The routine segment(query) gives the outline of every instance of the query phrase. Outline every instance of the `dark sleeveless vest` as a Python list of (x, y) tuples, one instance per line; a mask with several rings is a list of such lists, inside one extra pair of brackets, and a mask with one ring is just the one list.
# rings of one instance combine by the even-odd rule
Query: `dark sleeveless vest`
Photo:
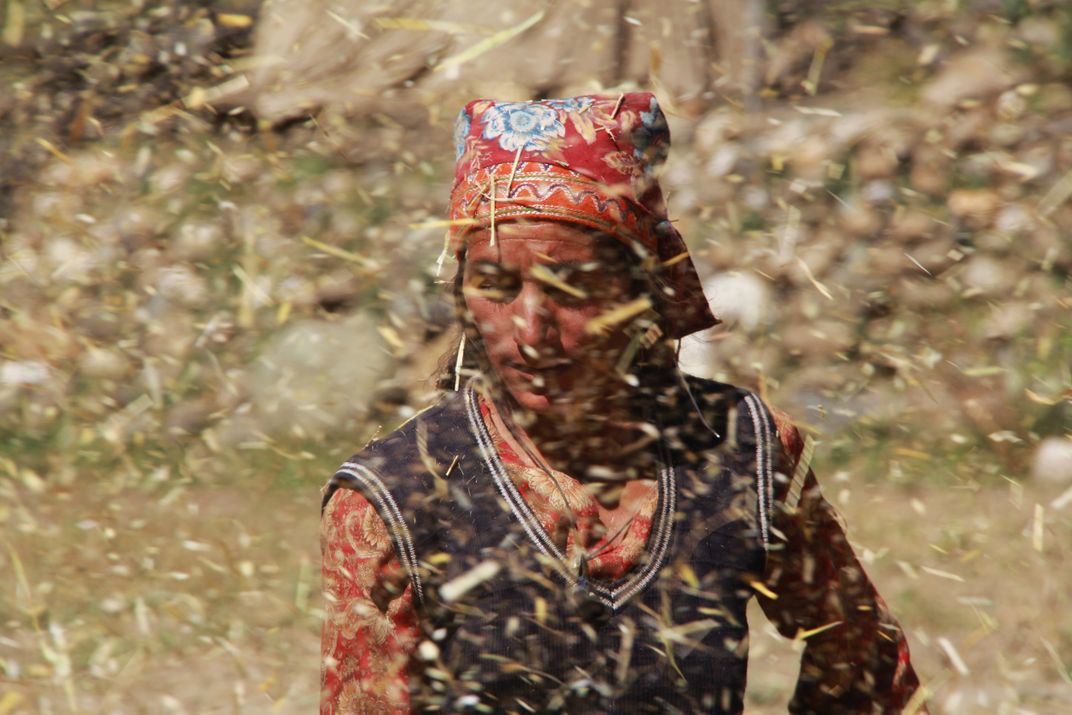
[(412, 583), (424, 638), (409, 667), (412, 711), (555, 712), (582, 713), (685, 712), (738, 713), (743, 710), (748, 644), (746, 606), (764, 572), (773, 487), (780, 456), (771, 416), (755, 396), (736, 387), (690, 378), (687, 386), (656, 419), (664, 436), (658, 480), (659, 495), (645, 558), (618, 582), (588, 581), (582, 565), (569, 564), (518, 493), (499, 459), (472, 388), (451, 395), (344, 463), (328, 485), (324, 505), (339, 487), (360, 490), (387, 524), (398, 556)]

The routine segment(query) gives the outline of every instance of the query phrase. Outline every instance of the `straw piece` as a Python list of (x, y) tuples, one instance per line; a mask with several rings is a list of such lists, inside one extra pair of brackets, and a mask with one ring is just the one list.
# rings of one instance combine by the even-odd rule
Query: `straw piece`
[(842, 624), (843, 621), (835, 621), (811, 629), (799, 630), (793, 639), (797, 641), (802, 641), (838, 626)]
[(444, 584), (440, 589), (440, 597), (443, 602), (449, 604), (457, 600), (467, 592), (498, 574), (501, 569), (501, 565), (497, 561), (487, 560)]
[(690, 253), (686, 250), (668, 259), (661, 264), (664, 267), (670, 267), (688, 258), (689, 258)]
[(490, 246), (493, 247), (496, 245), (496, 198), (495, 177), (493, 174), (490, 179)]
[(35, 137), (35, 142), (55, 157), (66, 163), (71, 163), (71, 158), (56, 147), (53, 143), (46, 139), (41, 137)]
[(488, 28), (447, 21), (427, 19), (423, 18), (398, 16), (400, 17), (379, 17), (372, 19), (380, 29), (391, 30), (436, 31), (452, 34), (489, 34)]
[(454, 391), (458, 391), (460, 388), (461, 372), (462, 364), (463, 366), (466, 338), (465, 334), (463, 333), (460, 340), (457, 358), (455, 364), (455, 376)]
[(507, 188), (504, 197), (508, 199), (512, 188), (512, 184), (518, 167), (521, 155), (525, 146), (524, 144), (518, 147), (509, 177)]
[(789, 490), (786, 499), (786, 504), (794, 508), (798, 506), (802, 495), (805, 481), (814, 453), (815, 441), (809, 436), (805, 436), (804, 445), (792, 478)]
[(624, 304), (605, 312), (589, 321), (584, 331), (589, 334), (599, 334), (603, 333), (612, 326), (626, 321), (652, 308), (651, 299), (647, 296), (643, 296), (637, 299)]
[(330, 245), (307, 236), (302, 236), (301, 241), (310, 246), (318, 249), (328, 254), (338, 258), (356, 263), (365, 267), (373, 268), (377, 268), (379, 264), (375, 260), (359, 254), (337, 247)]
[(461, 218), (463, 219), (439, 220), (431, 220), (419, 222), (415, 222), (408, 224), (408, 228), (415, 229), (449, 227), (473, 225), (479, 223), (476, 219), (470, 218)]
[(962, 676), (970, 675), (970, 671), (957, 650), (950, 640), (944, 637), (939, 637), (936, 642), (948, 657), (953, 668)]
[(533, 26), (543, 19), (545, 11), (541, 10), (515, 26), (499, 32), (477, 43), (463, 51), (446, 59), (434, 68), (435, 72), (445, 71), (454, 68), (479, 56), (505, 43)]
[(443, 248), (436, 262), (436, 269), (435, 273), (436, 277), (440, 276), (443, 265), (448, 255), (451, 234), (449, 229), (444, 233)]
[(474, 209), (475, 204), (477, 204), (479, 200), (484, 193), (486, 184), (479, 187), (473, 197), (468, 203), (467, 207), (467, 211), (472, 212)]
[(826, 287), (815, 277), (810, 268), (804, 260), (798, 257), (797, 261), (808, 279), (817, 290), (825, 297), (829, 300), (833, 301), (834, 297)]
[(545, 266), (540, 264), (535, 264), (530, 271), (531, 276), (537, 280), (549, 285), (575, 298), (583, 300), (588, 297), (586, 292), (578, 288), (567, 283), (557, 276), (552, 270)]
[(777, 594), (772, 591), (764, 584), (758, 580), (753, 580), (748, 583), (752, 588), (769, 599), (774, 600), (778, 598)]
[(1050, 188), (1040, 201), (1038, 205), (1038, 212), (1043, 218), (1048, 217), (1055, 211), (1072, 195), (1072, 170), (1070, 170)]

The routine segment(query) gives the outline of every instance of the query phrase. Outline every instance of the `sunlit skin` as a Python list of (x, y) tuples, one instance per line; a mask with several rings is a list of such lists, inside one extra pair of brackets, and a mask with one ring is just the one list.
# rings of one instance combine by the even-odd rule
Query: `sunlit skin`
[(623, 267), (619, 252), (608, 246), (609, 237), (598, 238), (591, 231), (564, 222), (542, 222), (525, 224), (509, 223), (498, 225), (495, 246), (487, 229), (472, 233), (468, 240), (463, 292), (466, 305), (479, 332), (492, 369), (516, 404), (539, 415), (597, 400), (613, 391), (622, 380), (615, 373), (616, 363), (629, 338), (621, 329), (594, 335), (587, 329), (593, 318), (634, 298), (628, 265)]
[[(516, 423), (524, 424), (524, 433), (518, 436), (528, 449), (570, 475), (587, 482), (580, 469), (598, 463), (613, 469), (619, 462), (644, 472), (643, 477), (610, 488), (593, 486), (602, 505), (601, 522), (612, 531), (633, 514), (633, 503), (651, 489), (649, 453), (624, 449), (628, 443), (646, 444), (643, 435), (630, 426), (640, 418), (629, 410), (629, 387), (615, 369), (630, 336), (620, 327), (598, 335), (587, 329), (594, 318), (639, 296), (626, 254), (612, 243), (615, 239), (563, 222), (500, 223), (493, 246), (489, 230), (476, 231), (468, 237), (463, 286), (464, 301), (482, 341), (491, 370), (506, 395)], [(499, 429), (509, 439), (510, 429)]]

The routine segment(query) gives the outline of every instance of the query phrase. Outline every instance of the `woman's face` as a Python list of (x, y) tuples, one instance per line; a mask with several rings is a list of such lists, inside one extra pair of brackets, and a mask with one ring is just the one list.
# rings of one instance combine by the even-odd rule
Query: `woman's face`
[(594, 318), (636, 298), (630, 263), (615, 239), (562, 221), (527, 222), (499, 223), (494, 246), (488, 229), (473, 232), (468, 239), (463, 284), (464, 300), (484, 344), (489, 364), (507, 391), (521, 406), (541, 414), (557, 408), (593, 406), (616, 381), (615, 367), (630, 338), (619, 328), (596, 334), (588, 327)]

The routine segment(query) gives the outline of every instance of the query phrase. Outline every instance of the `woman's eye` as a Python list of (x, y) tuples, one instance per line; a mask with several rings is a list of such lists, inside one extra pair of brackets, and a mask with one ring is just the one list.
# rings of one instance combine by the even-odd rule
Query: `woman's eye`
[(490, 273), (485, 273), (476, 275), (469, 283), (467, 290), (478, 293), (480, 297), (497, 301), (506, 300), (516, 292), (518, 287), (516, 278), (508, 274)]

